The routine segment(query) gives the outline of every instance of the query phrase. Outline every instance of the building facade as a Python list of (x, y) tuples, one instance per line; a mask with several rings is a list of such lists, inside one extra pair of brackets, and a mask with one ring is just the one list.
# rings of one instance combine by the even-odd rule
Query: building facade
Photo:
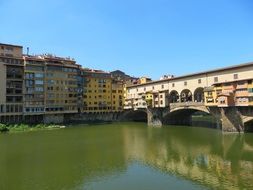
[(102, 113), (122, 111), (124, 102), (123, 103), (124, 89), (124, 85), (123, 81), (113, 77), (111, 74), (100, 70), (83, 69), (82, 71), (83, 83), (83, 113), (87, 112), (88, 113)]
[(22, 56), (22, 46), (11, 45), (7, 44), (0, 44), (0, 101), (0, 118), (1, 122), (10, 122), (14, 123), (18, 122), (22, 120), (23, 106), (23, 84), (24, 66)]
[[(230, 91), (236, 87), (229, 85), (235, 81), (241, 81), (242, 84), (237, 85), (236, 90), (236, 96), (238, 100), (235, 104), (237, 106), (244, 105), (245, 97), (249, 94), (251, 94), (252, 84), (248, 82), (243, 83), (243, 81), (251, 81), (253, 74), (253, 62), (244, 64), (204, 72), (196, 73), (178, 77), (172, 77), (165, 79), (143, 83), (144, 84), (130, 85), (126, 89), (125, 109), (139, 109), (148, 107), (145, 97), (148, 96), (149, 101), (149, 105), (152, 105), (152, 107), (166, 107), (173, 103), (197, 102), (202, 103), (209, 101), (209, 105), (213, 105), (210, 96), (212, 91), (209, 91), (209, 95), (207, 89), (220, 88), (218, 84), (224, 84), (222, 88), (224, 92), (226, 91), (226, 93), (220, 94), (220, 99), (224, 99), (227, 101), (231, 101), (230, 99), (225, 97), (231, 97)], [(251, 105), (251, 96), (249, 95), (249, 105)], [(150, 101), (151, 95), (152, 93), (152, 101)], [(249, 86), (246, 88), (247, 84)]]
[(205, 89), (204, 91), (205, 97), (205, 105), (210, 107), (211, 106), (223, 107), (236, 106), (253, 106), (253, 92), (252, 88), (253, 78), (252, 79), (242, 80), (230, 81), (232, 82), (216, 83), (212, 85), (214, 86)]
[(69, 114), (78, 112), (78, 107), (77, 105), (79, 96), (78, 95), (78, 77), (80, 65), (76, 64), (74, 60), (67, 58), (58, 57), (50, 55), (39, 55), (37, 56), (24, 56), (25, 85), (24, 96), (24, 113), (26, 121), (37, 122), (43, 120), (47, 122), (55, 122), (55, 120), (63, 121), (64, 114), (67, 113)]

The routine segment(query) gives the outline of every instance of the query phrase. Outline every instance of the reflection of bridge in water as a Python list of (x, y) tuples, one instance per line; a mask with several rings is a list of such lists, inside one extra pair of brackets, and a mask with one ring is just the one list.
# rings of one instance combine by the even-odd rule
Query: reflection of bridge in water
[(211, 187), (211, 189), (240, 189), (249, 189), (253, 188), (252, 182), (253, 176), (253, 165), (252, 161), (253, 155), (253, 144), (252, 140), (249, 136), (231, 135), (224, 135), (212, 130), (205, 134), (205, 129), (198, 129), (186, 128), (182, 130), (179, 128), (163, 128), (158, 130), (154, 128), (147, 128), (145, 135), (138, 128), (129, 130), (125, 129), (124, 133), (126, 148), (126, 153), (130, 159), (140, 161), (158, 169), (166, 173), (171, 173), (189, 180)]

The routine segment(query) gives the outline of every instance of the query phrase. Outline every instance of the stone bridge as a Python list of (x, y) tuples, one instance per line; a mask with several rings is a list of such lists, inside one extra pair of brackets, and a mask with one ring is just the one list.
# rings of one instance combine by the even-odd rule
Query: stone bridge
[(197, 112), (202, 112), (210, 115), (214, 117), (216, 121), (216, 126), (224, 132), (236, 132), (253, 131), (253, 107), (207, 107), (201, 102), (182, 102), (180, 103), (170, 103), (169, 107), (161, 108), (151, 108), (151, 107), (133, 110), (124, 111), (123, 118), (127, 120), (140, 121), (147, 121), (148, 125), (151, 126), (174, 125), (192, 125), (192, 115)]

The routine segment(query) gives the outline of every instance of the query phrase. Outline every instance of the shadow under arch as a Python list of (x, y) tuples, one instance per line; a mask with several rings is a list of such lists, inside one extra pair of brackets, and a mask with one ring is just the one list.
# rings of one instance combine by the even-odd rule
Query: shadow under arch
[(182, 90), (182, 92), (180, 94), (181, 103), (182, 102), (192, 102), (193, 98), (192, 96), (192, 92), (188, 89), (186, 89)]
[(179, 102), (179, 94), (176, 90), (172, 90), (169, 94), (169, 103), (174, 103)]
[(195, 88), (194, 95), (194, 101), (197, 102), (203, 102), (204, 100), (204, 88), (200, 87), (196, 89)]
[(127, 111), (124, 113), (123, 120), (128, 121), (143, 122), (147, 122), (147, 114), (146, 110), (130, 110), (128, 111)]
[(215, 128), (217, 127), (216, 120), (208, 111), (200, 108), (192, 108), (190, 107), (186, 109), (185, 108), (181, 108), (173, 110), (167, 114), (163, 117), (163, 124), (168, 125), (181, 125), (194, 126), (210, 128)]
[(244, 123), (244, 131), (247, 132), (253, 132), (253, 119), (250, 120)]

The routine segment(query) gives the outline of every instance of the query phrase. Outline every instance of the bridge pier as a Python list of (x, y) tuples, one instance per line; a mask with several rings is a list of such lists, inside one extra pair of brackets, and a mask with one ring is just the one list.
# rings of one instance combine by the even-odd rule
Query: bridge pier
[(155, 108), (149, 107), (144, 109), (136, 110), (130, 110), (122, 114), (120, 118), (125, 120), (138, 121), (147, 121), (148, 126), (159, 127), (163, 125), (188, 125), (188, 126), (192, 125), (192, 114), (197, 111), (201, 111), (210, 114), (216, 118), (217, 129), (219, 129), (223, 132), (238, 132), (240, 133), (246, 131), (253, 131), (253, 107), (238, 107), (240, 106), (234, 107), (216, 107), (218, 106), (207, 107), (200, 103), (191, 103), (187, 102), (187, 103), (170, 104), (170, 107), (159, 108)]
[(242, 115), (239, 110), (235, 107), (228, 107), (220, 108), (214, 107), (216, 108), (210, 108), (210, 112), (217, 120), (217, 128), (219, 128), (223, 131), (221, 132), (244, 132), (244, 123), (242, 117)]
[(234, 107), (229, 107), (231, 108), (222, 108), (221, 111), (222, 130), (224, 132), (244, 132), (244, 123), (242, 119), (242, 116), (238, 109)]
[(164, 108), (147, 108), (147, 120), (148, 126), (159, 127), (161, 127), (163, 124), (163, 112)]

